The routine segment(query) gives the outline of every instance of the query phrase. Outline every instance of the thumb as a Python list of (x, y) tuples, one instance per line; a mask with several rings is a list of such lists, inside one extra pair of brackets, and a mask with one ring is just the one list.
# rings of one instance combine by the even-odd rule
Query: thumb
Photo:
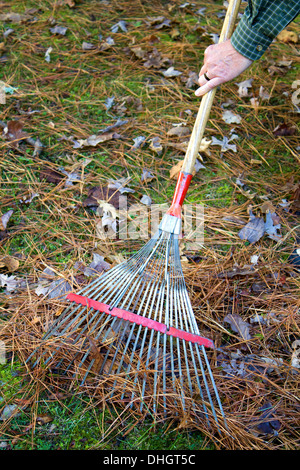
[(215, 77), (210, 80), (195, 91), (195, 95), (198, 97), (203, 95), (210, 91), (214, 88), (221, 84), (225, 80), (221, 80), (223, 79), (219, 77)]

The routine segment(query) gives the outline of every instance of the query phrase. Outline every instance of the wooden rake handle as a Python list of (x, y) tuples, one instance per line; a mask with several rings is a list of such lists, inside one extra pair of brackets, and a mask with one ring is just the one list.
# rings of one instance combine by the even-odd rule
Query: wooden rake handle
[[(208, 119), (216, 91), (216, 87), (203, 96), (197, 115), (191, 136), (186, 153), (181, 171), (189, 174), (193, 173), (195, 162), (197, 157)], [(242, 0), (230, 0), (220, 35), (219, 42), (220, 43), (230, 38), (234, 29), (235, 23), (240, 6)]]

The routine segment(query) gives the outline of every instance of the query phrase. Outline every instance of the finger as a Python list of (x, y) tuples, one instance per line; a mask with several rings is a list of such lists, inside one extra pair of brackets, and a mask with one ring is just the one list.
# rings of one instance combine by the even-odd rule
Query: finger
[[(199, 76), (199, 78), (198, 82), (200, 86), (200, 87), (206, 84), (207, 82), (208, 84), (208, 81), (204, 74), (203, 74)], [(206, 74), (208, 76), (209, 76), (207, 72)]]
[(195, 91), (195, 95), (198, 96), (198, 97), (203, 95), (210, 91), (214, 88), (224, 82), (223, 81), (221, 78), (217, 77), (213, 78), (212, 79), (201, 86)]
[(201, 68), (199, 73), (199, 77), (205, 73), (207, 73), (207, 66), (205, 63)]

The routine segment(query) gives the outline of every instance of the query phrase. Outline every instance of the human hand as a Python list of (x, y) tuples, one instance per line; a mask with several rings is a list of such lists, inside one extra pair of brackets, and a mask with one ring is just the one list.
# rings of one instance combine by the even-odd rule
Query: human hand
[[(234, 49), (229, 39), (219, 44), (211, 45), (205, 50), (204, 57), (204, 62), (199, 74), (199, 83), (200, 87), (195, 92), (195, 96), (201, 96), (217, 86), (231, 80), (239, 75), (247, 69), (252, 63), (252, 61), (244, 56)], [(209, 80), (205, 79), (205, 73)]]

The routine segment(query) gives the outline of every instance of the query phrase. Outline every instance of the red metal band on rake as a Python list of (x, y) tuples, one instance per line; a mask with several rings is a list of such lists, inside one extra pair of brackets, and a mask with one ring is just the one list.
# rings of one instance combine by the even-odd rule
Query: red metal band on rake
[(167, 213), (178, 218), (181, 218), (181, 208), (185, 198), (188, 189), (193, 176), (192, 174), (183, 172), (180, 172), (178, 176), (177, 182), (172, 203)]
[(172, 327), (168, 329), (166, 325), (160, 322), (139, 315), (129, 311), (114, 307), (110, 310), (110, 306), (92, 299), (73, 293), (68, 293), (67, 299), (81, 305), (86, 306), (121, 319), (130, 321), (131, 322), (176, 338), (182, 339), (189, 342), (207, 347), (214, 348), (214, 344), (213, 341), (195, 334), (191, 333)]

